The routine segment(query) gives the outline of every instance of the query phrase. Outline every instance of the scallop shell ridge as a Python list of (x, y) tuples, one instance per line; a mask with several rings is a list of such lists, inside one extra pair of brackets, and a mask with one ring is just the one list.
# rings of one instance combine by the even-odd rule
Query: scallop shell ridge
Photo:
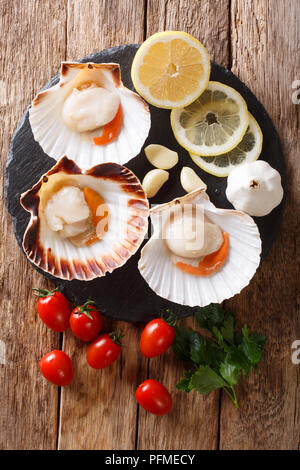
[[(40, 145), (45, 153), (59, 162), (62, 155), (67, 155), (71, 158), (82, 168), (87, 169), (104, 162), (114, 162), (123, 164), (138, 154), (149, 133), (151, 123), (149, 107), (140, 96), (124, 86), (121, 80), (120, 64), (111, 63), (105, 64), (89, 63), (63, 62), (61, 66), (60, 80), (57, 84), (41, 92), (35, 97), (29, 110), (29, 118), (34, 138)], [(74, 87), (88, 79), (91, 81), (100, 80), (104, 87), (115, 90), (119, 95), (122, 107), (123, 119), (122, 127), (117, 138), (107, 145), (95, 145), (92, 138), (87, 138), (86, 135), (69, 129), (64, 123), (61, 117), (61, 109), (64, 101)]]
[[(80, 169), (75, 162), (64, 156), (50, 171), (41, 177), (38, 183), (29, 190), (21, 195), (20, 203), (30, 214), (30, 219), (23, 238), (23, 248), (26, 255), (31, 262), (41, 269), (56, 277), (67, 280), (77, 279), (87, 281), (100, 277), (125, 264), (128, 259), (136, 252), (143, 240), (148, 228), (149, 203), (137, 177), (128, 169), (115, 163), (104, 163), (85, 171)], [(42, 211), (38, 210), (41, 203), (41, 188), (57, 175), (61, 175), (65, 178), (69, 178), (81, 187), (88, 186), (102, 194), (110, 213), (108, 229), (102, 240), (90, 246), (76, 247), (68, 240), (62, 238), (57, 232), (53, 232), (48, 226)]]
[[(159, 205), (149, 211), (154, 230), (153, 235), (143, 248), (138, 265), (140, 272), (152, 290), (160, 296), (178, 304), (192, 306), (205, 306), (211, 303), (219, 303), (234, 296), (247, 286), (254, 275), (260, 263), (261, 241), (258, 227), (250, 216), (242, 212), (232, 210), (216, 208), (210, 201), (204, 190), (200, 189), (165, 204)], [(187, 202), (195, 205), (199, 204), (203, 205), (205, 213), (210, 220), (220, 226), (222, 230), (229, 234), (229, 252), (227, 260), (221, 269), (207, 277), (196, 276), (183, 272), (172, 263), (170, 252), (161, 236), (161, 224), (159, 220), (162, 211), (168, 211), (177, 204), (183, 204)]]

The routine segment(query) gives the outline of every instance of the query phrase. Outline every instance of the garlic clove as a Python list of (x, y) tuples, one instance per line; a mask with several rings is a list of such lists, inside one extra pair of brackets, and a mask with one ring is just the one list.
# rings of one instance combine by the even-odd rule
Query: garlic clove
[(155, 196), (163, 185), (169, 178), (169, 174), (167, 171), (160, 169), (153, 169), (148, 172), (145, 176), (142, 183), (142, 186), (147, 195), (148, 198), (151, 198)]
[(185, 191), (188, 193), (200, 188), (207, 189), (207, 186), (196, 173), (192, 168), (188, 167), (183, 167), (181, 171), (180, 178), (181, 184)]
[(145, 149), (145, 154), (149, 162), (154, 166), (159, 169), (170, 169), (175, 166), (178, 162), (178, 156), (177, 152), (171, 150), (164, 146), (157, 144), (149, 144)]

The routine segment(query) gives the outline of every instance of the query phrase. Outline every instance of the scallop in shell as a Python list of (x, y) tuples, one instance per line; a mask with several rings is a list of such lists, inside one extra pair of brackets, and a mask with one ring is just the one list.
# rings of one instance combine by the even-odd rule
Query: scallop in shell
[[(205, 306), (211, 303), (220, 303), (238, 293), (247, 286), (254, 275), (260, 263), (261, 241), (258, 228), (252, 218), (245, 213), (234, 210), (218, 209), (211, 203), (204, 189), (198, 189), (190, 193), (165, 204), (159, 205), (150, 210), (150, 215), (153, 226), (153, 234), (142, 250), (138, 266), (140, 272), (152, 290), (160, 296), (178, 304), (192, 306)], [(193, 211), (198, 210), (208, 220), (227, 234), (226, 238), (229, 243), (226, 259), (222, 267), (209, 275), (201, 276), (180, 270), (175, 261), (185, 261), (171, 252), (165, 238), (165, 221), (171, 219), (176, 211), (182, 211), (186, 207), (191, 207)], [(187, 260), (191, 264), (195, 266), (195, 260)]]
[[(103, 162), (114, 162), (122, 164), (138, 154), (149, 132), (151, 122), (149, 108), (141, 97), (124, 86), (121, 80), (121, 73), (119, 64), (112, 63), (104, 64), (91, 63), (63, 62), (61, 66), (60, 79), (56, 85), (39, 93), (33, 101), (29, 111), (29, 118), (34, 138), (39, 143), (46, 154), (58, 161), (63, 155), (67, 155), (75, 161), (81, 168), (86, 169)], [(104, 124), (111, 121), (120, 103), (122, 112), (122, 122), (119, 134), (114, 140), (104, 145), (98, 145), (94, 144), (94, 138), (101, 136)]]
[[(73, 161), (64, 156), (50, 171), (41, 177), (40, 181), (21, 196), (21, 204), (31, 215), (23, 240), (23, 248), (30, 261), (43, 270), (54, 276), (68, 280), (77, 279), (87, 281), (104, 275), (123, 265), (138, 249), (143, 240), (148, 228), (148, 201), (137, 177), (128, 169), (115, 163), (104, 163), (85, 171), (81, 170)], [(96, 199), (104, 201), (106, 221), (101, 238), (92, 238), (96, 235), (90, 233), (89, 207), (85, 200), (85, 189)]]

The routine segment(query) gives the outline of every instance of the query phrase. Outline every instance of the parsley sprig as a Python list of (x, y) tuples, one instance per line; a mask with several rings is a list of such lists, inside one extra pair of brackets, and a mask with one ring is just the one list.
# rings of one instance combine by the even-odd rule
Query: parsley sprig
[(179, 359), (191, 362), (192, 367), (185, 371), (184, 378), (176, 385), (177, 389), (189, 392), (194, 389), (203, 395), (219, 388), (223, 388), (238, 409), (238, 403), (235, 391), (235, 386), (241, 377), (247, 377), (251, 371), (257, 369), (257, 365), (261, 358), (266, 336), (254, 332), (249, 334), (247, 325), (243, 326), (241, 332), (235, 332), (235, 321), (234, 312), (226, 311), (218, 304), (212, 304), (206, 307), (197, 309), (195, 317), (200, 327), (211, 333), (210, 337), (203, 336), (191, 328), (187, 330), (175, 325), (175, 338), (173, 344), (173, 348)]

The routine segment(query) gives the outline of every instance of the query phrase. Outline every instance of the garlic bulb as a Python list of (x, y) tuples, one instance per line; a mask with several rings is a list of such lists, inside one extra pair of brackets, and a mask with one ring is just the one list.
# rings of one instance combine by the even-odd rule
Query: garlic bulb
[(283, 197), (283, 189), (281, 183), (281, 177), (278, 171), (274, 169), (265, 161), (259, 160), (253, 162), (247, 163), (238, 167), (231, 172), (228, 178), (226, 193), (227, 198), (236, 210), (241, 210), (253, 216), (264, 216), (270, 213), (275, 207), (279, 205)]

